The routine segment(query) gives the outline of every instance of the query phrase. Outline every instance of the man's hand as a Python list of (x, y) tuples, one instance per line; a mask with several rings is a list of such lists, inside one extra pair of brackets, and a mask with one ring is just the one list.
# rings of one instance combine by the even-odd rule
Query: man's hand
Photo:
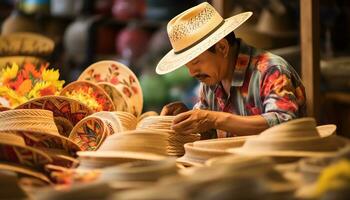
[(184, 103), (180, 102), (174, 102), (169, 104), (168, 104), (164, 106), (160, 114), (161, 115), (177, 115), (181, 113), (185, 112), (189, 110)]
[(173, 122), (173, 126), (172, 127), (174, 131), (179, 133), (182, 134), (187, 134), (200, 133), (205, 132), (213, 128), (215, 128), (216, 112), (205, 110), (196, 109), (194, 110), (188, 111), (184, 113), (182, 113), (176, 116)]

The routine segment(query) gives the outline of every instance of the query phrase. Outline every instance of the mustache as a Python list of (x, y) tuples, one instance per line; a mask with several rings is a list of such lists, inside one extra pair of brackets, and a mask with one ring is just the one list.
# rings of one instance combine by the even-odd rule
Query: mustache
[(209, 75), (202, 73), (200, 73), (193, 76), (197, 79), (201, 79), (204, 78), (209, 77)]

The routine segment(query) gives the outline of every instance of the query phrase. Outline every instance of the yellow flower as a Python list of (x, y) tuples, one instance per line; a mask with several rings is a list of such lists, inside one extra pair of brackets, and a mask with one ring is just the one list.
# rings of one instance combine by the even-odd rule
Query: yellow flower
[(81, 102), (86, 105), (90, 108), (97, 111), (101, 111), (102, 109), (101, 105), (90, 95), (87, 93), (80, 90), (76, 91), (67, 92), (65, 95), (65, 96), (69, 97), (78, 101)]
[(43, 82), (39, 82), (35, 84), (35, 85), (29, 93), (28, 96), (29, 99), (41, 97), (42, 96), (40, 92), (41, 91), (53, 85), (52, 84), (52, 83), (45, 81), (41, 81)]
[(338, 189), (342, 187), (350, 184), (350, 161), (346, 160), (341, 160), (337, 162), (324, 169), (318, 179), (316, 187), (316, 193), (318, 196), (322, 196), (323, 194), (329, 190)]
[(6, 107), (14, 108), (21, 104), (26, 102), (28, 99), (25, 97), (18, 94), (13, 90), (5, 86), (0, 86), (0, 104), (1, 104)]
[(58, 70), (50, 69), (44, 69), (42, 73), (42, 77), (43, 81), (50, 82), (51, 82), (53, 86), (57, 88), (57, 90), (61, 90), (65, 81), (63, 80), (58, 80), (60, 75)]
[(42, 72), (42, 79), (45, 81), (51, 81), (49, 82), (57, 81), (59, 79), (59, 75), (60, 75), (58, 70), (50, 69), (44, 69)]
[(9, 80), (14, 79), (17, 75), (19, 67), (18, 66), (16, 63), (13, 63), (11, 67), (4, 68), (1, 72), (1, 82), (3, 83), (8, 81)]

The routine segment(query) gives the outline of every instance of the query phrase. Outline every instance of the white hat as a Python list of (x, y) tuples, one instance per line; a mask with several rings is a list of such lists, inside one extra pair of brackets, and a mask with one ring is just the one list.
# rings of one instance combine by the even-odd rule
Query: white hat
[(179, 68), (193, 59), (215, 44), (242, 24), (252, 15), (252, 12), (247, 12), (236, 15), (229, 18), (225, 19), (217, 12), (213, 6), (206, 2), (204, 2), (183, 12), (175, 17), (168, 23), (167, 28), (168, 35), (173, 49), (169, 52), (161, 59), (156, 68), (156, 72), (159, 74), (166, 74)]

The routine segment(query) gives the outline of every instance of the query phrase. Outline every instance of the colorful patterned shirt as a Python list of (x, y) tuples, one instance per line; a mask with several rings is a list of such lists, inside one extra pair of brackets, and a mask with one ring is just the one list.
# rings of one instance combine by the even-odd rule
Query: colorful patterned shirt
[[(303, 116), (306, 111), (305, 98), (306, 100), (305, 90), (300, 78), (295, 70), (282, 58), (266, 51), (260, 50), (245, 44), (242, 40), (238, 39), (239, 45), (239, 51), (237, 60), (235, 65), (232, 83), (231, 82), (230, 94), (226, 94), (221, 83), (213, 86), (208, 86), (201, 83), (199, 95), (199, 100), (193, 108), (227, 112), (243, 116), (256, 115), (260, 115), (265, 118), (270, 127), (289, 120)], [(218, 130), (217, 137), (225, 137), (234, 136), (234, 133), (221, 134)]]

